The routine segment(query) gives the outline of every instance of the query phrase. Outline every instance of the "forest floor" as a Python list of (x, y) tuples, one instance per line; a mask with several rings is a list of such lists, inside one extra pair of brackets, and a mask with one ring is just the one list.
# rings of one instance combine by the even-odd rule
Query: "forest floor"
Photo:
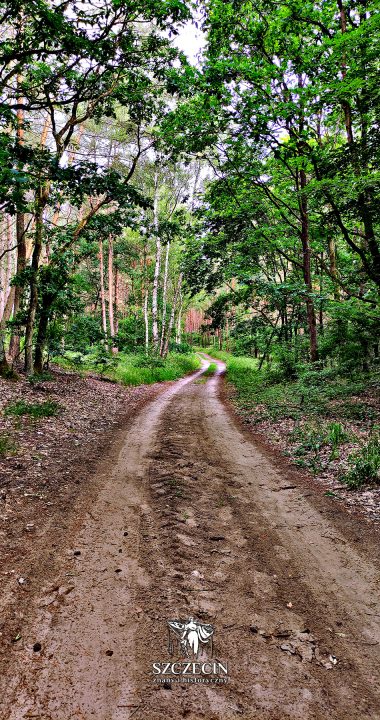
[[(215, 356), (227, 363), (225, 397), (239, 417), (245, 428), (250, 430), (256, 442), (260, 442), (276, 460), (281, 455), (313, 481), (320, 491), (326, 493), (338, 504), (344, 504), (348, 513), (361, 513), (368, 523), (380, 525), (380, 484), (363, 480), (352, 490), (346, 482), (347, 474), (372, 437), (380, 441), (380, 373), (359, 373), (343, 376), (326, 376), (324, 371), (310, 372), (296, 380), (280, 378), (270, 371), (258, 371), (258, 361), (245, 356), (235, 357), (229, 353), (216, 351)], [(376, 462), (380, 463), (380, 442), (376, 447)]]
[[(79, 427), (64, 426), (65, 414), (34, 422), (42, 442), (32, 452), (43, 456), (32, 483), (22, 465), (8, 485), (4, 516), (15, 554), (5, 558), (2, 595), (1, 720), (130, 720), (199, 720), (302, 720), (380, 720), (380, 618), (378, 532), (359, 516), (353, 517), (299, 473), (258, 446), (223, 401), (220, 375), (224, 366), (219, 362), (216, 377), (202, 377), (202, 371), (168, 386), (128, 390), (94, 380), (85, 381), (62, 374), (49, 393), (63, 405), (76, 401)], [(156, 683), (152, 663), (168, 661), (167, 620), (192, 617), (215, 627), (215, 659), (228, 664), (227, 684)], [(58, 423), (63, 445), (47, 443), (53, 423)], [(19, 514), (26, 505), (30, 510), (19, 524)], [(18, 532), (25, 555), (19, 555)], [(20, 488), (27, 475), (28, 485)]]

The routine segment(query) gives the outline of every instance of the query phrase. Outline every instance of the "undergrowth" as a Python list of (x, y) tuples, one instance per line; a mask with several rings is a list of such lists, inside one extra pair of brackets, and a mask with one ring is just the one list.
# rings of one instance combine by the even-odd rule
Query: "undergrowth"
[(28, 403), (23, 400), (19, 400), (8, 404), (4, 411), (6, 415), (22, 416), (26, 415), (37, 419), (39, 418), (56, 416), (60, 412), (60, 407), (59, 403), (50, 400), (39, 403)]
[(11, 439), (9, 435), (1, 432), (0, 437), (0, 458), (3, 458), (12, 455), (16, 452), (16, 446), (15, 442)]
[(137, 386), (143, 384), (151, 384), (159, 382), (175, 380), (200, 368), (200, 360), (196, 354), (170, 353), (165, 359), (152, 355), (147, 355), (143, 353), (129, 354), (121, 352), (115, 355), (108, 354), (104, 351), (85, 355), (78, 353), (67, 353), (57, 360), (61, 366), (79, 371), (83, 373), (90, 372), (96, 372), (125, 385)]
[[(291, 421), (292, 431), (286, 430), (287, 455), (291, 456), (294, 463), (309, 470), (315, 475), (330, 469), (338, 470), (341, 456), (341, 447), (349, 443), (355, 447), (363, 441), (351, 431), (354, 424), (359, 425), (361, 430), (371, 433), (380, 421), (380, 414), (374, 398), (380, 385), (379, 373), (358, 373), (353, 377), (338, 373), (337, 369), (328, 368), (314, 369), (307, 365), (299, 367), (297, 377), (285, 377), (282, 368), (274, 363), (269, 367), (259, 369), (259, 361), (249, 357), (235, 357), (226, 352), (209, 349), (210, 354), (226, 363), (227, 379), (234, 388), (234, 401), (243, 420), (252, 425), (267, 421), (288, 429), (290, 424), (282, 421)], [(346, 472), (340, 471), (340, 478), (352, 489), (360, 487), (366, 483), (379, 482), (380, 462), (380, 442), (377, 435), (347, 457), (348, 468)]]

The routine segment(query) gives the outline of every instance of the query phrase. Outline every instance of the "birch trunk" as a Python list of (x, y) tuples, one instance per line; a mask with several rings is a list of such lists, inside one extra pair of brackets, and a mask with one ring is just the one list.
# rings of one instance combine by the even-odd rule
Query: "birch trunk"
[(162, 323), (161, 339), (160, 346), (160, 355), (162, 356), (164, 346), (166, 323), (167, 297), (168, 270), (169, 266), (170, 241), (168, 241), (166, 248), (165, 267), (164, 272), (163, 295)]
[(180, 291), (180, 301), (178, 315), (177, 321), (176, 336), (176, 343), (177, 345), (181, 344), (181, 340), (182, 318), (182, 309), (183, 305), (182, 300), (182, 294)]
[(155, 175), (154, 187), (155, 191), (154, 198), (154, 228), (156, 236), (155, 270), (154, 273), (153, 289), (152, 294), (152, 336), (153, 348), (156, 353), (158, 350), (159, 340), (158, 317), (158, 289), (160, 269), (161, 259), (161, 241), (159, 237), (158, 208), (158, 197), (159, 193), (158, 186), (158, 172)]
[(146, 354), (148, 354), (149, 350), (149, 328), (148, 307), (148, 298), (149, 294), (148, 287), (145, 288), (144, 307), (144, 311), (145, 333), (145, 346)]
[(119, 274), (117, 266), (115, 269), (114, 284), (114, 326), (115, 334), (118, 335), (119, 325), (118, 321), (119, 303)]
[(178, 299), (180, 295), (183, 275), (180, 273), (177, 284), (174, 297), (167, 333), (165, 340), (163, 352), (163, 357), (166, 358), (168, 353), (170, 339), (174, 323), (176, 308), (178, 303)]

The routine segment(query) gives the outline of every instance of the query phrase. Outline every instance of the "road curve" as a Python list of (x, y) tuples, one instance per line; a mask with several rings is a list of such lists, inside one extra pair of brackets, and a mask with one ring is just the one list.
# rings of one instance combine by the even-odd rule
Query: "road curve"
[[(141, 411), (123, 437), (121, 445), (101, 464), (102, 488), (74, 541), (81, 555), (67, 557), (52, 595), (35, 597), (25, 632), (31, 640), (18, 652), (1, 684), (1, 720), (36, 718), (43, 720), (200, 720), (314, 720), (380, 720), (380, 624), (379, 571), (372, 562), (313, 500), (312, 493), (289, 482), (239, 427), (219, 397), (220, 374), (225, 367), (218, 360), (216, 376), (206, 379), (201, 371), (178, 382)], [(151, 663), (167, 659), (167, 619), (192, 617), (215, 627), (215, 657), (228, 663), (228, 683), (219, 685), (192, 683), (155, 684)], [(40, 638), (42, 652), (33, 652), (32, 639)]]

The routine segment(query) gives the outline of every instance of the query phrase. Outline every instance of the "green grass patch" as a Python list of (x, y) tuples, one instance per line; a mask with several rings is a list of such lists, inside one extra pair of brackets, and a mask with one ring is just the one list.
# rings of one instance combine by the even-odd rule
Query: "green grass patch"
[(76, 353), (66, 353), (63, 358), (58, 358), (57, 362), (64, 367), (70, 368), (85, 374), (89, 372), (96, 372), (124, 385), (133, 386), (175, 380), (200, 368), (200, 358), (194, 353), (186, 354), (171, 352), (165, 359), (152, 355), (147, 355), (143, 353), (129, 354), (121, 352), (115, 355), (99, 352), (93, 354), (83, 355)]
[(298, 379), (284, 379), (279, 368), (273, 363), (271, 367), (259, 369), (258, 360), (248, 357), (235, 357), (224, 351), (212, 351), (208, 352), (226, 363), (227, 379), (236, 389), (236, 402), (243, 415), (250, 416), (252, 422), (259, 422), (264, 419), (278, 420), (288, 418), (295, 420), (306, 418), (323, 418), (342, 423), (346, 420), (358, 420), (372, 425), (380, 420), (378, 411), (369, 404), (360, 401), (355, 397), (367, 389), (369, 384), (369, 376), (343, 377), (330, 369), (314, 370), (307, 366), (301, 370)]
[(0, 433), (0, 458), (2, 458), (15, 454), (17, 450), (17, 446), (10, 436), (4, 433)]
[(28, 403), (23, 400), (19, 400), (15, 402), (8, 404), (4, 411), (6, 415), (12, 415), (17, 417), (22, 416), (29, 416), (36, 419), (46, 417), (57, 416), (61, 409), (59, 403), (50, 400), (39, 403)]
[(208, 367), (203, 373), (204, 378), (205, 377), (209, 377), (215, 374), (215, 373), (217, 369), (217, 364), (215, 363), (211, 363)]
[(357, 489), (366, 484), (380, 484), (380, 440), (379, 436), (374, 436), (357, 452), (351, 454), (348, 459), (349, 465), (349, 469), (341, 478), (342, 482), (346, 484), (349, 489)]

